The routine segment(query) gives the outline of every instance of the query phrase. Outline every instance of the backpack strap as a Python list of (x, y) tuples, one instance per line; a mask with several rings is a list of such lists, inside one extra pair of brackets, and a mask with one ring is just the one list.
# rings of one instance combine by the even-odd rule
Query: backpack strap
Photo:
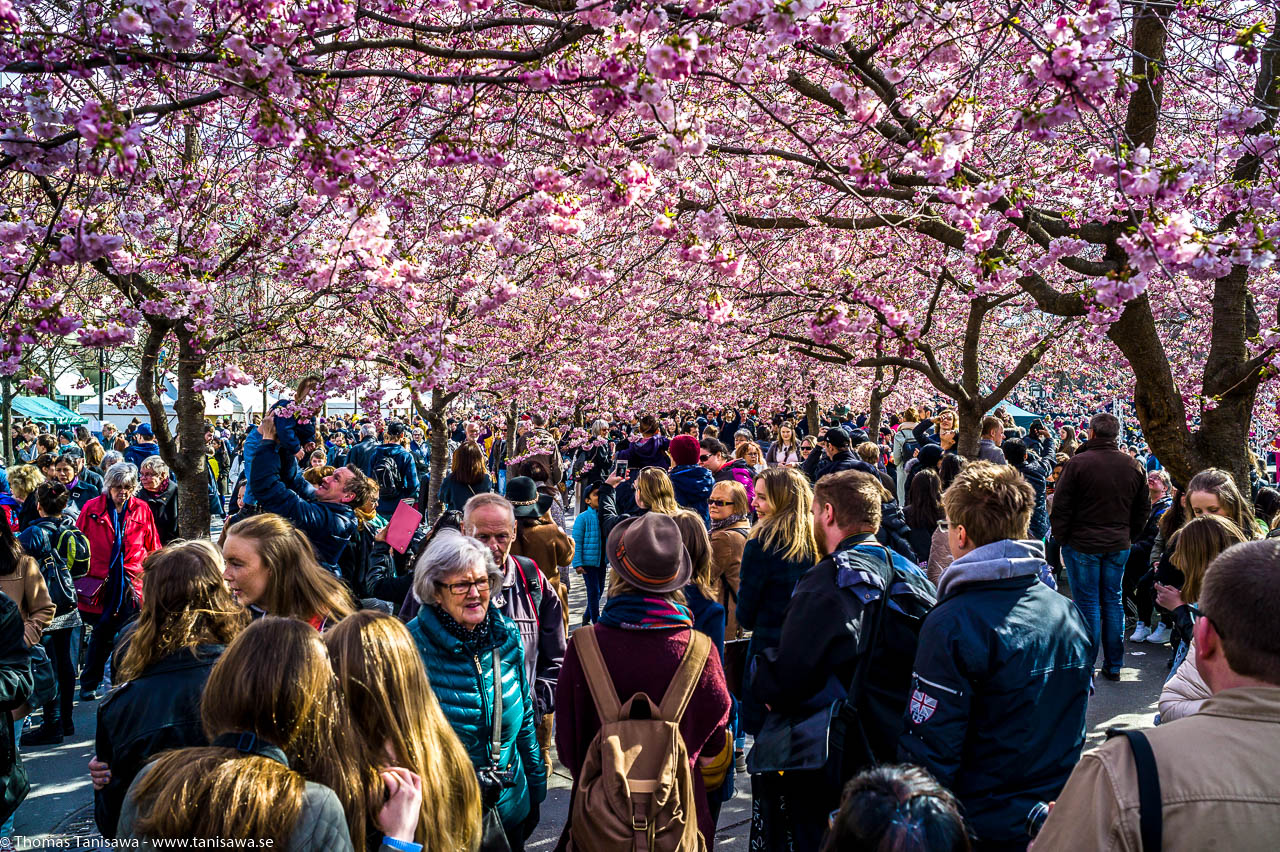
[(1133, 756), (1138, 778), (1139, 796), (1139, 823), (1142, 852), (1158, 852), (1162, 847), (1162, 797), (1156, 760), (1148, 739), (1139, 729), (1107, 729), (1108, 738), (1122, 735), (1127, 739)]
[(594, 624), (576, 629), (573, 637), (579, 660), (593, 700), (601, 724), (616, 722), (621, 715), (621, 705), (611, 679), (607, 671), (594, 631)]
[(709, 637), (699, 631), (690, 629), (690, 638), (681, 662), (670, 683), (663, 697), (659, 710), (661, 718), (669, 722), (679, 724), (705, 668), (711, 645)]

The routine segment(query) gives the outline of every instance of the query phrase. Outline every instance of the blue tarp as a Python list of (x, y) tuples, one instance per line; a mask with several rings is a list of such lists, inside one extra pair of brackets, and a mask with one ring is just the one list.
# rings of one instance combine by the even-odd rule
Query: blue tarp
[(66, 407), (44, 397), (35, 397), (15, 396), (12, 401), (12, 407), (14, 412), (22, 416), (41, 422), (59, 426), (83, 425), (88, 423), (88, 419)]

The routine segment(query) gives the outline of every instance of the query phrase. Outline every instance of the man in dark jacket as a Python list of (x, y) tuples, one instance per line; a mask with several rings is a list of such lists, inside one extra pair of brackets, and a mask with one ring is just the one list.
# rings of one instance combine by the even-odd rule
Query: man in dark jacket
[(137, 426), (135, 434), (137, 441), (126, 448), (123, 460), (140, 467), (142, 462), (148, 457), (159, 454), (158, 445), (155, 440), (152, 428), (149, 423), (141, 423)]
[(1084, 743), (1086, 705), (1092, 672), (1088, 629), (1075, 606), (1040, 580), (1047, 572), (1041, 542), (1024, 540), (1035, 497), (1032, 487), (1012, 467), (975, 461), (962, 472), (942, 496), (953, 560), (938, 585), (938, 606), (927, 616), (919, 637), (899, 758), (921, 766), (957, 795), (982, 850), (1024, 850), (1027, 816), (1038, 802), (1053, 800), (1065, 784)]
[(379, 486), (378, 514), (388, 521), (401, 500), (416, 499), (419, 485), (417, 466), (413, 456), (400, 442), (408, 428), (401, 421), (393, 421), (387, 425), (382, 445), (375, 450), (370, 463), (371, 469), (370, 475)]
[(815, 483), (825, 476), (834, 473), (847, 470), (855, 470), (867, 473), (879, 479), (877, 469), (856, 457), (851, 450), (851, 439), (849, 433), (839, 426), (829, 429), (821, 440), (825, 442), (825, 453), (811, 452), (805, 461), (803, 467), (805, 474)]
[(376, 438), (378, 432), (372, 423), (366, 423), (361, 426), (360, 441), (352, 446), (347, 457), (347, 464), (355, 466), (367, 476), (372, 476), (372, 456), (378, 446)]
[[(787, 605), (779, 645), (754, 659), (754, 672), (747, 687), (755, 699), (781, 714), (810, 713), (848, 694), (857, 707), (876, 761), (893, 761), (907, 699), (909, 655), (901, 655), (903, 643), (886, 634), (872, 651), (868, 627), (888, 588), (893, 605), (910, 612), (927, 611), (934, 603), (934, 589), (914, 563), (885, 549), (875, 538), (880, 525), (883, 488), (876, 477), (860, 471), (843, 471), (824, 478), (815, 488), (813, 507), (815, 537), (824, 558), (800, 578)], [(796, 849), (817, 849), (826, 830), (829, 812), (839, 804), (840, 788), (825, 771), (810, 771), (754, 776), (762, 784), (779, 784), (791, 810)], [(871, 759), (851, 744), (841, 756), (841, 766), (831, 768), (843, 783)], [(858, 663), (868, 652), (860, 695), (850, 694)], [(845, 743), (857, 740), (851, 731)]]
[(1028, 530), (1028, 538), (1044, 541), (1049, 531), (1049, 522), (1046, 499), (1048, 478), (1052, 471), (1053, 458), (1041, 458), (1030, 451), (1024, 439), (1012, 438), (1004, 441), (1001, 448), (1007, 462), (1019, 471), (1035, 493), (1035, 506), (1030, 519)]
[(353, 506), (365, 505), (372, 494), (372, 483), (354, 466), (336, 469), (334, 473), (322, 480), (319, 487), (313, 487), (300, 476), (287, 485), (281, 478), (279, 453), (275, 446), (276, 430), (274, 415), (268, 414), (259, 426), (263, 443), (251, 469), (251, 485), (258, 505), (264, 510), (284, 516), (308, 537), (316, 551), (317, 558), (321, 565), (337, 573), (339, 557), (357, 530)]
[(1115, 416), (1104, 412), (1092, 416), (1087, 441), (1065, 465), (1056, 483), (1050, 519), (1053, 536), (1062, 546), (1062, 556), (1074, 600), (1089, 625), (1095, 656), (1100, 643), (1103, 654), (1102, 676), (1117, 681), (1123, 661), (1124, 610), (1122, 600), (1122, 578), (1131, 542), (1141, 535), (1149, 516), (1149, 499), (1144, 469), (1117, 445), (1119, 422)]

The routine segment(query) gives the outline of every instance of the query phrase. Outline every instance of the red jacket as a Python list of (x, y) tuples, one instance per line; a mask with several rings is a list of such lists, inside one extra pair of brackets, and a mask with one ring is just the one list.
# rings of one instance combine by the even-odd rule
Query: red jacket
[[(76, 522), (77, 527), (85, 534), (90, 546), (90, 565), (87, 575), (75, 583), (80, 594), (79, 609), (84, 612), (100, 614), (103, 608), (97, 594), (107, 579), (109, 565), (115, 542), (115, 532), (109, 515), (106, 501), (111, 499), (108, 493), (93, 498), (84, 505)], [(162, 547), (151, 510), (143, 500), (135, 497), (130, 499), (126, 508), (124, 522), (124, 566), (138, 601), (142, 601), (142, 562), (148, 554)]]

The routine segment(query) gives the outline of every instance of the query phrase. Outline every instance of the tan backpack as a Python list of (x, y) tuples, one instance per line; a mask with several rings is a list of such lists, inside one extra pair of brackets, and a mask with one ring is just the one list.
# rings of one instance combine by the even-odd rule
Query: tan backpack
[(574, 642), (601, 724), (586, 753), (571, 811), (571, 849), (581, 852), (700, 852), (707, 847), (698, 829), (693, 778), (689, 756), (678, 726), (700, 679), (709, 654), (710, 640), (705, 634), (691, 630), (686, 652), (658, 707), (643, 693), (637, 693), (621, 706), (591, 626), (575, 631)]

